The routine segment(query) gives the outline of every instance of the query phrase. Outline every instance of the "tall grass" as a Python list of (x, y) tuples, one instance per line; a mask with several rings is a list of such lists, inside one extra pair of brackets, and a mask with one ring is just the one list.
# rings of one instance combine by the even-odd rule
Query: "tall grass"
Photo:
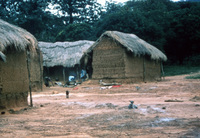
[(200, 79), (200, 72), (197, 74), (196, 74), (184, 77), (187, 79)]
[[(200, 66), (185, 66), (181, 65), (183, 66), (173, 65), (172, 66), (166, 65), (168, 66), (164, 66), (164, 70), (165, 76), (171, 76), (180, 75), (187, 74), (196, 73), (200, 71)], [(197, 77), (198, 79), (198, 76)]]

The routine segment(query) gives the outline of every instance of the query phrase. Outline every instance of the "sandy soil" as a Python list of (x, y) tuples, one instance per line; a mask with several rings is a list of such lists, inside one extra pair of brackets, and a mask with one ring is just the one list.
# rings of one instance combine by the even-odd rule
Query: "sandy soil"
[[(143, 137), (141, 138), (150, 137), (200, 137), (200, 80), (187, 80), (183, 78), (186, 76), (176, 76), (174, 77), (167, 77), (162, 81), (154, 83), (128, 84), (124, 84), (120, 87), (114, 88), (103, 88), (99, 85), (90, 85), (86, 82), (74, 88), (65, 88), (57, 86), (49, 88), (45, 88), (43, 92), (33, 92), (33, 108), (24, 108), (21, 110), (14, 109), (4, 114), (0, 115), (0, 137), (12, 137), (21, 138), (26, 137), (30, 138), (43, 137), (54, 137), (59, 138), (70, 137), (107, 137), (111, 138), (116, 137)], [(129, 101), (133, 100), (138, 107), (138, 109), (128, 109)], [(69, 98), (66, 98), (65, 90), (69, 90)]]

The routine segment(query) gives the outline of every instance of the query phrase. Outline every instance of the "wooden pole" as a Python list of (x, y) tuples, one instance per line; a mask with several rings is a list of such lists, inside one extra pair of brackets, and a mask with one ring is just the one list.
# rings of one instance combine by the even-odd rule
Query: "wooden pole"
[(64, 86), (66, 82), (64, 81), (66, 81), (65, 78), (65, 67), (63, 67), (63, 76)]
[(28, 73), (29, 85), (30, 99), (30, 106), (33, 107), (32, 96), (32, 92), (31, 79), (30, 66), (30, 54), (28, 50), (27, 49), (26, 55), (27, 53), (27, 67)]
[(76, 68), (77, 80), (81, 79), (80, 78), (80, 74), (79, 69), (80, 69), (80, 65), (77, 65)]
[(146, 72), (145, 61), (145, 57), (143, 57), (143, 79), (144, 83), (146, 79)]
[(42, 61), (44, 61), (40, 59), (42, 58), (41, 52), (42, 51), (38, 50), (39, 58), (40, 72), (40, 77), (41, 85), (40, 83), (41, 87), (41, 91), (43, 91), (43, 68), (42, 70), (43, 66), (43, 65)]
[(50, 75), (49, 66), (48, 68), (47, 66), (48, 78)]
[(163, 67), (162, 61), (160, 61), (161, 67), (161, 72), (162, 76), (161, 79), (163, 76), (164, 81), (165, 79), (165, 75)]

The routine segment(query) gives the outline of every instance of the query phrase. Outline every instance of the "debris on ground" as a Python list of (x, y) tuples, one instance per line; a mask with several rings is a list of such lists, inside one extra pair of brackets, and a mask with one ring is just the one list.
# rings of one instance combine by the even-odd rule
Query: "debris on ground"
[(100, 90), (111, 89), (113, 87), (111, 86), (108, 86), (104, 87), (100, 87)]
[(62, 82), (55, 82), (55, 85), (62, 86), (63, 86)]
[(82, 88), (87, 89), (90, 90), (88, 89), (93, 89), (93, 87), (80, 87)]
[(14, 114), (16, 112), (12, 109), (10, 109), (8, 110), (10, 114)]
[(73, 88), (76, 86), (77, 86), (77, 82), (75, 81), (71, 81), (67, 82), (64, 86), (64, 87)]
[(194, 101), (195, 102), (200, 101), (200, 96), (196, 96), (191, 99), (190, 100), (190, 101)]
[(137, 91), (141, 89), (139, 88), (141, 87), (137, 86), (135, 87)]
[(23, 112), (28, 110), (32, 108), (23, 108), (19, 110), (10, 109), (7, 111), (11, 114), (19, 114), (23, 113)]
[(114, 109), (118, 106), (111, 103), (100, 103), (102, 104), (98, 104), (94, 107), (96, 108), (100, 108), (98, 109), (103, 108), (107, 108)]
[(2, 111), (1, 114), (2, 115), (6, 113), (5, 111)]
[(107, 86), (122, 85), (120, 84), (122, 83), (114, 83), (116, 82), (110, 83), (106, 83), (101, 80), (99, 81), (100, 85)]
[(120, 85), (112, 85), (114, 86), (110, 86), (100, 87), (100, 90), (110, 89), (113, 88), (118, 88), (122, 86)]
[(200, 106), (200, 104), (195, 104), (195, 106)]
[(78, 87), (74, 87), (73, 90), (78, 90)]
[(53, 91), (52, 94), (58, 94), (60, 92), (56, 91)]
[(181, 100), (173, 99), (175, 100), (171, 99), (169, 100), (165, 100), (165, 102), (184, 102)]
[(157, 88), (157, 86), (153, 87), (150, 87), (149, 90), (152, 90)]
[(113, 85), (112, 88), (116, 88), (121, 87), (121, 85)]
[(166, 109), (166, 107), (162, 107), (162, 109)]

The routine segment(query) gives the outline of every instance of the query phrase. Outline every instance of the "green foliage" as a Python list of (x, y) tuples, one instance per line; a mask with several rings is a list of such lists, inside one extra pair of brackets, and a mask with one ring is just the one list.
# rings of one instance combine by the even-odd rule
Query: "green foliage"
[(51, 41), (51, 36), (53, 36), (51, 32), (55, 27), (55, 19), (58, 23), (59, 19), (53, 15), (48, 12), (45, 12), (45, 10), (48, 5), (47, 0), (29, 0), (25, 1), (17, 0), (13, 1), (13, 0), (5, 0), (1, 1), (0, 0), (0, 5), (1, 9), (0, 10), (2, 10), (4, 11), (2, 15), (1, 13), (1, 19), (5, 19), (4, 20), (16, 25), (17, 25), (25, 29), (31, 33), (39, 40), (47, 41)]
[(182, 66), (178, 65), (180, 66), (176, 65), (172, 65), (170, 66), (165, 65), (164, 67), (164, 71), (166, 76), (171, 76), (180, 75), (193, 73), (198, 72), (200, 71), (200, 66), (186, 66), (180, 65)]
[[(169, 26), (170, 25), (168, 21), (169, 17), (167, 6), (171, 7), (171, 2), (170, 2), (166, 0), (148, 0), (146, 1), (140, 1), (136, 2), (134, 1), (130, 1), (124, 6), (119, 5), (115, 6), (111, 5), (109, 8), (108, 13), (110, 14), (105, 14), (99, 21), (96, 25), (97, 26), (98, 26), (96, 33), (97, 38), (98, 37), (104, 32), (107, 30), (115, 30), (124, 32), (129, 33), (133, 33), (137, 35), (141, 38), (143, 39), (162, 50), (164, 45), (166, 41), (165, 36), (165, 32)], [(168, 6), (164, 4), (167, 2)]]
[(188, 76), (184, 77), (187, 79), (200, 79), (200, 73), (197, 74)]
[(124, 6), (118, 5), (110, 5), (107, 14), (104, 14), (97, 24), (96, 23), (97, 28), (95, 36), (98, 37), (107, 30), (115, 30), (124, 32), (129, 33), (133, 33), (156, 47), (166, 53), (170, 63), (176, 63), (182, 64), (189, 61), (191, 56), (198, 56), (200, 52), (200, 48), (199, 44), (200, 40), (200, 3), (182, 2), (174, 2), (167, 0), (146, 0), (144, 1), (128, 1)]
[(181, 8), (171, 12), (172, 16), (173, 16), (173, 20), (171, 20), (170, 28), (166, 38), (167, 38), (167, 43), (165, 47), (165, 50), (168, 55), (172, 61), (176, 61), (178, 60), (180, 64), (182, 64), (184, 60), (191, 56), (192, 56), (199, 53), (200, 51), (199, 43), (200, 37), (200, 6), (199, 4), (187, 3), (180, 3), (179, 5)]
[(92, 35), (92, 30), (91, 26), (85, 23), (80, 23), (82, 24), (71, 24), (67, 26), (64, 30), (60, 31), (56, 37), (56, 40), (54, 41), (72, 41), (85, 40), (89, 40)]
[(65, 16), (63, 17), (67, 18), (67, 23), (71, 24), (74, 23), (92, 23), (96, 21), (99, 17), (101, 13), (101, 6), (94, 0), (51, 0), (51, 3), (54, 5), (60, 5), (58, 6), (57, 6), (57, 10), (60, 11), (61, 11), (59, 16)]
[[(168, 64), (198, 64), (200, 60), (199, 58), (200, 54), (200, 2), (173, 2), (169, 0), (140, 0), (142, 1), (130, 0), (123, 5), (109, 2), (106, 3), (106, 7), (105, 9), (94, 0), (19, 0), (0, 0), (0, 18), (24, 28), (34, 35), (39, 41), (48, 41), (52, 42), (57, 41), (74, 41), (86, 39), (87, 40), (95, 40), (103, 33), (108, 30), (112, 30), (135, 34), (164, 52), (168, 58)], [(46, 11), (50, 3), (55, 6), (59, 14), (55, 15), (50, 12)]]
[[(58, 38), (55, 36), (59, 36), (59, 32), (60, 32), (66, 28), (64, 27), (68, 27), (67, 29), (71, 32), (74, 30), (69, 30), (69, 28), (74, 28), (70, 26), (69, 27), (67, 25), (70, 23), (87, 23), (89, 27), (87, 28), (91, 28), (91, 26), (99, 17), (101, 13), (101, 8), (99, 4), (94, 0), (70, 0), (66, 1), (62, 0), (25, 0), (27, 1), (18, 0), (12, 1), (14, 0), (3, 0), (1, 1), (0, 2), (0, 18), (13, 24), (15, 24), (25, 29), (31, 33), (40, 41), (56, 41), (54, 40)], [(51, 12), (45, 10), (48, 9), (49, 3), (56, 4), (61, 4), (57, 6), (57, 10), (59, 10), (63, 13), (60, 16), (52, 14)], [(79, 28), (79, 32), (83, 30), (86, 31), (85, 33), (80, 33), (83, 34), (87, 35), (90, 33), (86, 33), (88, 30), (84, 25), (84, 28)], [(77, 38), (83, 38), (81, 37), (74, 37), (73, 34), (70, 34), (70, 38), (66, 40), (68, 40), (74, 38), (77, 40)], [(85, 38), (89, 38), (86, 35)], [(74, 32), (77, 33), (78, 31)]]

